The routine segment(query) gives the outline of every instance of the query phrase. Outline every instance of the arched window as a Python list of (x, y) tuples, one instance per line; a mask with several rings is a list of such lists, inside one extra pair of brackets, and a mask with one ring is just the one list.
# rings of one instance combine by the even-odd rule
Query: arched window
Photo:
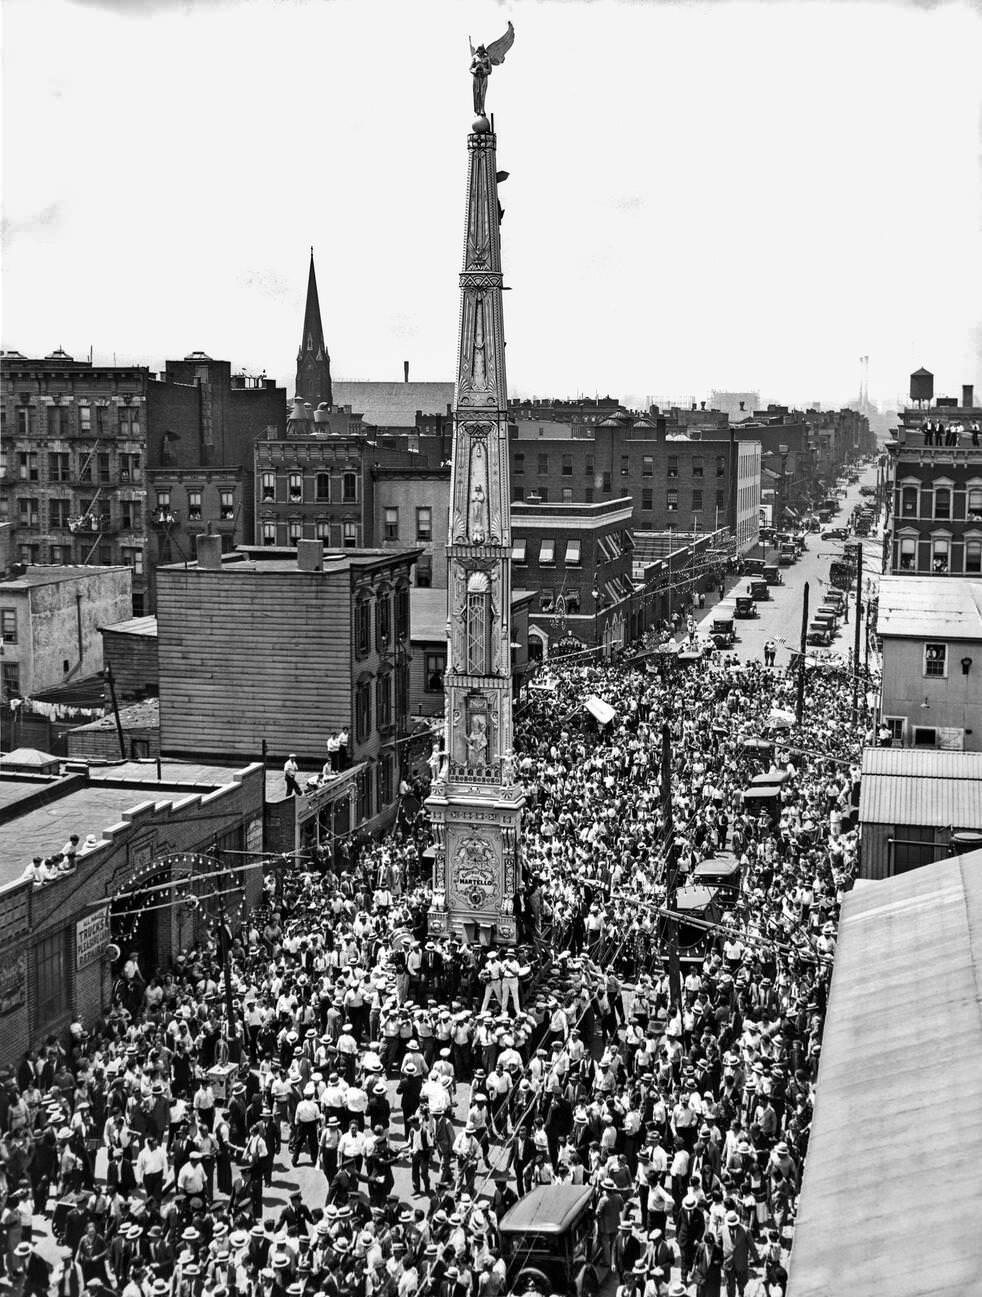
[(465, 626), (465, 653), (466, 673), (473, 675), (487, 675), (490, 670), (490, 633), (491, 627), (490, 582), (486, 573), (476, 572), (469, 577), (467, 588)]

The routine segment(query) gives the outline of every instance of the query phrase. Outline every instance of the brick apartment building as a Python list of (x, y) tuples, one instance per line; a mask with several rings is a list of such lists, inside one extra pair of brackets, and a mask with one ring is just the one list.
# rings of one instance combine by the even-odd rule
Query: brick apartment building
[(976, 403), (973, 385), (964, 385), (960, 398), (933, 397), (933, 376), (924, 369), (911, 376), (911, 398), (917, 403), (901, 412), (901, 424), (888, 447), (892, 480), (891, 515), (886, 543), (888, 571), (894, 574), (973, 577), (976, 581), (982, 573), (982, 406)]
[(97, 366), (58, 350), (43, 358), (27, 358), (16, 352), (3, 352), (0, 446), (0, 519), (13, 525), (12, 555), (26, 564), (67, 564), (126, 565), (132, 569), (134, 610), (139, 616), (153, 607), (153, 567), (189, 554), (193, 535), (211, 525), (229, 532), (229, 544), (252, 535), (251, 445), (267, 426), (284, 426), (286, 393), (270, 381), (231, 374), (231, 365), (196, 352), (180, 361), (168, 361), (164, 375), (156, 376), (143, 366)]
[(631, 621), (634, 586), (632, 579), (632, 502), (630, 496), (587, 504), (519, 502), (512, 503), (512, 578), (514, 585), (537, 595), (529, 607), (528, 656), (535, 659), (553, 652), (596, 647), (615, 648), (633, 637)]

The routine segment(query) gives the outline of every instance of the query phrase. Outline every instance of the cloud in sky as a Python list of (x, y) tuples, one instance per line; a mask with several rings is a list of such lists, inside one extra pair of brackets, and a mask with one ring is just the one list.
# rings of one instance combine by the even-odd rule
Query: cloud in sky
[[(312, 242), (333, 367), (340, 377), (398, 377), (405, 357), (419, 378), (446, 378), (453, 372), (470, 98), (467, 39), (492, 40), (512, 17), (518, 38), (487, 94), (499, 134), (499, 167), (511, 173), (502, 193), (509, 379), (514, 391), (707, 393), (713, 387), (753, 388), (791, 400), (849, 398), (858, 388), (858, 356), (870, 353), (873, 395), (893, 396), (922, 362), (946, 385), (976, 380), (981, 293), (979, 141), (982, 29), (975, 5), (959, 4), (685, 2), (505, 3), (450, 0), (118, 0), (7, 0), (4, 180), (8, 219), (3, 344), (41, 355), (62, 339), (69, 350), (141, 354), (152, 366), (198, 347), (291, 384)], [(18, 49), (44, 49), (43, 62), (10, 57)], [(49, 208), (57, 215), (47, 226), (30, 222)]]
[(3, 246), (8, 247), (21, 235), (35, 235), (39, 237), (56, 233), (63, 221), (64, 213), (64, 203), (55, 200), (41, 209), (21, 218), (12, 218), (4, 217), (0, 223)]

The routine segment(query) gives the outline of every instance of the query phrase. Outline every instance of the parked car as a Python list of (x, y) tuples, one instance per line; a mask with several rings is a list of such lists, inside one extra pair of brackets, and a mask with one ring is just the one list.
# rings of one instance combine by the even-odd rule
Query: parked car
[(751, 580), (748, 586), (748, 594), (754, 601), (766, 601), (771, 598), (768, 585), (765, 580)]
[(736, 618), (754, 618), (758, 616), (758, 612), (756, 604), (752, 598), (748, 596), (737, 596), (735, 600), (735, 614)]
[(825, 530), (821, 534), (821, 539), (842, 540), (847, 540), (849, 536), (849, 532), (847, 528), (836, 527)]
[(763, 575), (766, 582), (769, 586), (783, 584), (783, 579), (776, 564), (767, 564), (764, 568)]
[(601, 1262), (594, 1225), (593, 1207), (595, 1191), (592, 1185), (552, 1184), (535, 1187), (510, 1208), (501, 1219), (499, 1227), (503, 1257), (506, 1263), (506, 1290), (510, 1293), (537, 1292), (546, 1297), (555, 1293), (561, 1297), (596, 1297), (607, 1270)]

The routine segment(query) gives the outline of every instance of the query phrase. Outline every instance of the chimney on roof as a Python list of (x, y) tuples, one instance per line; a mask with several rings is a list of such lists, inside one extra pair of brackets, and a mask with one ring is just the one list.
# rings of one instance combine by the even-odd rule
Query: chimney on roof
[(300, 539), (297, 543), (297, 564), (298, 570), (306, 572), (322, 572), (324, 563), (323, 552), (323, 541), (319, 539)]
[(407, 383), (409, 382), (409, 371), (410, 363), (408, 360), (404, 360), (403, 364), (404, 370), (404, 382)]
[(706, 407), (706, 403), (704, 400), (700, 402), (700, 409), (704, 411)]
[(691, 408), (692, 411), (696, 411), (697, 407), (696, 403), (692, 401)]
[(221, 569), (221, 539), (220, 535), (200, 534), (195, 539), (197, 565), (200, 569), (217, 570)]
[(966, 408), (972, 408), (974, 405), (974, 385), (968, 384), (962, 386), (962, 406)]
[(745, 401), (740, 399), (739, 404), (739, 409), (741, 412), (745, 412)]

